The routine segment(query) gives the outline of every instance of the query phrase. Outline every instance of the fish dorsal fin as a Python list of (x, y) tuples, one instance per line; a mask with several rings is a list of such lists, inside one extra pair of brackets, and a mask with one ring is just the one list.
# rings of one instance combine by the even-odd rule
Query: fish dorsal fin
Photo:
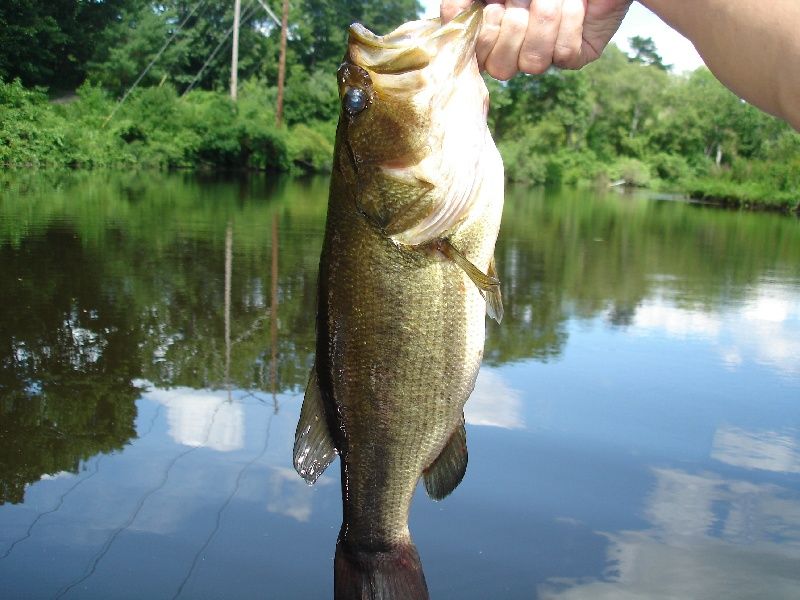
[(429, 497), (435, 500), (441, 500), (451, 493), (461, 482), (466, 472), (468, 458), (464, 420), (462, 414), (462, 420), (439, 455), (423, 473), (424, 484)]
[(488, 272), (485, 274), (468, 259), (446, 239), (436, 241), (436, 246), (439, 251), (461, 268), (479, 289), (487, 302), (487, 313), (500, 324), (503, 316), (503, 309), (500, 288), (500, 282), (497, 276), (494, 257), (490, 261)]
[(293, 455), (293, 461), (296, 472), (309, 484), (313, 484), (334, 459), (337, 453), (328, 428), (324, 412), (324, 407), (315, 367), (311, 371), (295, 436)]
[(499, 278), (497, 274), (495, 259), (493, 255), (486, 275), (498, 281), (498, 285), (494, 286), (485, 292), (485, 297), (487, 304), (487, 314), (499, 324), (502, 320), (504, 313), (502, 298), (499, 282)]

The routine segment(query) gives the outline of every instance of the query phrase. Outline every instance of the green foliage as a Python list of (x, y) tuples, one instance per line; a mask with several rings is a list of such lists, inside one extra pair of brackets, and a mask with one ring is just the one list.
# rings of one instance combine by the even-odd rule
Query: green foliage
[(350, 23), (360, 22), (377, 33), (384, 34), (406, 21), (416, 18), (422, 8), (417, 0), (392, 0), (388, 1), (366, 0), (355, 2), (351, 0), (298, 0), (296, 9), (289, 15), (295, 26), (290, 44), (299, 63), (310, 72), (319, 69), (334, 73), (344, 53)]
[(671, 66), (663, 64), (663, 60), (658, 52), (654, 41), (648, 37), (635, 36), (628, 39), (634, 55), (630, 57), (631, 62), (635, 62), (656, 67), (661, 70), (666, 71), (670, 70)]
[(327, 171), (331, 168), (333, 152), (333, 138), (335, 133), (323, 123), (319, 123), (313, 128), (304, 124), (295, 125), (290, 130), (287, 141), (290, 156), (295, 166), (307, 171)]
[[(257, 3), (245, 4), (240, 35), (239, 100), (234, 104), (227, 98), (229, 45), (232, 3), (187, 3), (182, 0), (108, 0), (102, 3), (71, 0), (45, 7), (30, 0), (14, 0), (0, 11), (0, 40), (10, 40), (0, 47), (0, 82), (0, 164), (9, 165), (92, 167), (127, 166), (167, 168), (248, 169), (319, 171), (330, 169), (335, 126), (340, 108), (335, 73), (345, 47), (349, 23), (360, 21), (380, 34), (415, 16), (421, 8), (416, 0), (375, 1), (301, 0), (291, 5), (283, 129), (276, 128), (278, 29)], [(716, 193), (784, 205), (794, 197), (800, 137), (786, 125), (761, 113), (724, 88), (705, 67), (687, 75), (671, 74), (649, 38), (632, 38), (630, 57), (611, 44), (600, 60), (577, 72), (552, 70), (538, 76), (519, 75), (504, 84), (485, 77), (492, 99), (489, 122), (512, 182), (577, 185), (624, 180), (627, 184), (694, 192), (708, 197)], [(42, 83), (53, 88), (88, 75), (73, 101), (48, 104), (45, 89), (31, 89), (27, 83)], [(64, 43), (81, 68), (55, 76), (53, 56)], [(114, 116), (116, 101), (152, 61), (152, 67)], [(76, 40), (76, 16), (87, 18), (85, 36)], [(13, 44), (34, 39), (41, 41), (36, 48), (14, 49)], [(30, 64), (15, 70), (7, 66), (25, 54)], [(9, 78), (15, 72), (25, 77), (21, 82)]]
[[(75, 101), (64, 105), (50, 105), (41, 92), (26, 90), (17, 81), (7, 84), (0, 82), (0, 163), (13, 166), (103, 167), (129, 165), (166, 168), (201, 167), (274, 170), (287, 171), (296, 162), (322, 168), (326, 163), (319, 158), (319, 152), (331, 152), (325, 127), (315, 129), (313, 140), (293, 147), (299, 153), (295, 161), (287, 144), (287, 130), (277, 129), (270, 96), (255, 85), (244, 86), (239, 103), (235, 104), (226, 96), (217, 92), (194, 91), (181, 99), (170, 85), (136, 90), (110, 121), (114, 104), (102, 90), (89, 84), (81, 88)], [(316, 144), (315, 153), (310, 156), (308, 146)]]
[(317, 69), (309, 73), (298, 65), (294, 65), (289, 71), (284, 99), (284, 120), (290, 125), (312, 121), (329, 122), (335, 122), (338, 117), (340, 107), (336, 79), (334, 71), (327, 72)]
[(638, 159), (629, 157), (621, 157), (610, 166), (609, 171), (609, 175), (612, 180), (616, 182), (623, 182), (627, 185), (635, 187), (648, 187), (652, 180), (652, 176), (649, 165)]
[(140, 4), (142, 0), (106, 0), (102, 1), (74, 0), (45, 1), (40, 0), (4, 0), (0, 5), (0, 79), (9, 80), (20, 78), (25, 86), (44, 86), (57, 90), (75, 89), (85, 78), (85, 66), (95, 50), (104, 30), (117, 20), (125, 7)]
[(692, 171), (690, 166), (684, 157), (677, 155), (661, 152), (647, 158), (647, 161), (654, 171), (654, 174), (660, 179), (672, 183), (684, 180), (691, 175)]
[(632, 60), (614, 46), (607, 48), (603, 58), (579, 72), (550, 71), (538, 77), (518, 76), (505, 84), (490, 83), (493, 112), (489, 120), (512, 182), (573, 184), (624, 181), (627, 185), (652, 187), (700, 194), (706, 197), (742, 198), (783, 207), (797, 201), (796, 157), (800, 156), (800, 136), (786, 125), (766, 115), (734, 96), (704, 68), (687, 75), (670, 75), (650, 54), (655, 48), (642, 39)]

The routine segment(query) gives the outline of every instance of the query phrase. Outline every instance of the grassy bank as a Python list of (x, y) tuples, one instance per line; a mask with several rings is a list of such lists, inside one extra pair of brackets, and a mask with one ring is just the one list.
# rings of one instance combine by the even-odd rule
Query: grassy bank
[[(275, 127), (274, 89), (252, 80), (243, 84), (236, 104), (225, 93), (196, 90), (180, 98), (170, 85), (138, 89), (115, 112), (116, 102), (101, 88), (84, 85), (69, 102), (51, 102), (43, 92), (24, 88), (19, 82), (0, 83), (0, 163), (6, 167), (73, 168), (218, 169), (325, 172), (330, 169), (336, 123), (330, 119), (296, 119), (288, 127)], [(685, 156), (675, 152), (640, 149), (637, 156), (621, 155), (610, 147), (598, 152), (589, 144), (572, 143), (562, 121), (549, 120), (511, 130), (493, 123), (509, 180), (534, 185), (626, 185), (680, 193), (725, 206), (797, 212), (800, 201), (800, 136), (791, 132), (783, 133), (756, 158), (740, 158), (718, 165), (711, 157), (700, 154)]]
[(64, 103), (51, 103), (43, 92), (23, 88), (17, 80), (11, 83), (0, 82), (0, 164), (12, 167), (68, 167), (72, 168), (127, 167), (174, 169), (249, 169), (282, 171), (303, 170), (321, 171), (329, 168), (332, 153), (333, 123), (312, 121), (283, 128), (276, 128), (272, 89), (248, 82), (241, 89), (239, 101), (234, 103), (222, 93), (197, 90), (180, 98), (170, 85), (139, 89), (108, 119), (117, 104), (102, 89), (86, 85), (79, 89), (76, 98)]
[(612, 151), (600, 152), (585, 146), (570, 147), (564, 132), (548, 122), (534, 127), (519, 128), (514, 135), (500, 135), (498, 145), (504, 160), (507, 178), (511, 181), (534, 185), (556, 185), (597, 186), (622, 185), (680, 194), (724, 207), (787, 212), (800, 212), (800, 135), (790, 131), (783, 132), (775, 143), (764, 148), (758, 158), (735, 157), (717, 165), (715, 158), (701, 153), (685, 156), (675, 152), (661, 151), (645, 147), (639, 149), (636, 156), (620, 155)]

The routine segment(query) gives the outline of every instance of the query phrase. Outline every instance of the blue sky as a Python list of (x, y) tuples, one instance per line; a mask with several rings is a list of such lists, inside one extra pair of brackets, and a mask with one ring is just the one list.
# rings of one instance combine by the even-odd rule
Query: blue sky
[[(612, 41), (625, 50), (629, 49), (627, 39), (636, 35), (644, 37), (651, 37), (655, 43), (666, 64), (674, 64), (674, 71), (678, 72), (695, 69), (703, 64), (702, 60), (699, 56), (691, 43), (685, 38), (665, 24), (656, 16), (637, 2), (633, 4), (625, 21)], [(426, 16), (432, 17), (438, 15), (440, 0), (421, 0)]]

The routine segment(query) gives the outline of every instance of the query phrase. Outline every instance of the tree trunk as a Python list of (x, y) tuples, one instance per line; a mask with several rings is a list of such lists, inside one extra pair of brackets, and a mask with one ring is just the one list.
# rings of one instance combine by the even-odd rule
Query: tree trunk
[(283, 115), (283, 104), (285, 80), (286, 60), (287, 31), (288, 27), (288, 15), (289, 5), (288, 0), (283, 0), (280, 45), (279, 63), (278, 68), (278, 85), (276, 115), (276, 126), (279, 127), (282, 125)]
[(235, 0), (234, 11), (233, 34), (230, 85), (230, 95), (232, 100), (236, 101), (237, 97), (238, 83), (238, 61), (239, 39), (239, 28), (241, 4), (241, 0)]
[(632, 120), (631, 125), (629, 136), (631, 138), (635, 137), (637, 132), (640, 118), (641, 114), (641, 108), (639, 104), (636, 104), (634, 108), (634, 112)]

